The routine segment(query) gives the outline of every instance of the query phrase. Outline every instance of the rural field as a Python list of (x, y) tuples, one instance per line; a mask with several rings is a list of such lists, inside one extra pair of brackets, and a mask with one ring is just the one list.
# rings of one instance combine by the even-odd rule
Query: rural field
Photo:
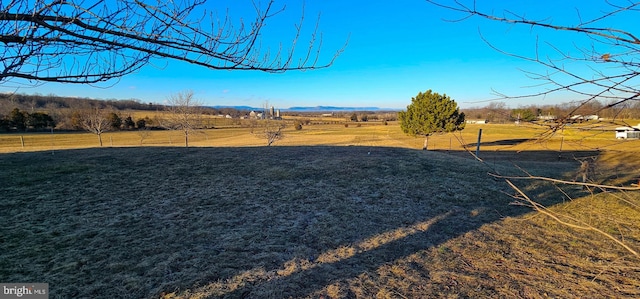
[[(99, 148), (96, 134), (76, 133), (1, 134), (0, 143), (0, 282), (48, 282), (52, 298), (640, 298), (640, 258), (634, 251), (640, 250), (640, 194), (636, 191), (609, 191), (530, 179), (511, 179), (517, 188), (571, 225), (564, 225), (546, 215), (534, 212), (504, 179), (489, 175), (550, 177), (570, 181), (579, 173), (581, 159), (594, 162), (589, 178), (593, 183), (632, 187), (640, 182), (640, 140), (617, 141), (609, 127), (594, 125), (571, 126), (552, 136), (545, 135), (546, 128), (528, 125), (468, 125), (462, 133), (429, 137), (429, 151), (421, 150), (424, 139), (405, 136), (396, 122), (351, 124), (321, 124), (285, 129), (285, 137), (270, 147), (247, 128), (208, 129), (191, 135), (190, 148), (185, 148), (182, 134), (174, 131), (108, 132), (102, 135), (104, 146)], [(483, 129), (478, 161), (467, 150), (475, 153), (479, 129)], [(627, 249), (607, 236), (626, 244)]]

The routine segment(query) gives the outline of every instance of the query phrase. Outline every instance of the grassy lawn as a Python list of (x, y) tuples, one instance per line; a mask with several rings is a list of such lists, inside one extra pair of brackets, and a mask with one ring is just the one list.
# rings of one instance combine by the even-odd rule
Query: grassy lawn
[[(539, 298), (631, 298), (640, 296), (640, 260), (609, 240), (593, 232), (569, 228), (514, 202), (513, 190), (486, 173), (523, 174), (513, 163), (536, 175), (572, 179), (579, 166), (574, 157), (597, 156), (598, 166), (594, 177), (598, 182), (628, 185), (637, 181), (639, 160), (635, 142), (620, 143), (609, 136), (585, 138), (580, 130), (568, 131), (543, 143), (530, 142), (540, 128), (505, 125), (470, 126), (456, 139), (449, 135), (431, 137), (434, 151), (421, 151), (422, 139), (403, 136), (396, 125), (365, 125), (361, 126), (306, 126), (302, 131), (286, 130), (287, 137), (270, 148), (246, 129), (208, 130), (194, 138), (192, 149), (180, 148), (180, 134), (153, 130), (140, 148), (136, 132), (111, 132), (115, 147), (97, 148), (97, 137), (89, 134), (76, 134), (75, 147), (60, 133), (52, 143), (48, 134), (30, 135), (36, 142), (22, 149), (18, 135), (0, 135), (0, 261), (0, 282), (48, 282), (52, 298)], [(516, 182), (527, 194), (559, 212), (598, 227), (640, 249), (639, 194), (590, 192), (569, 186), (560, 193), (553, 184), (525, 180)], [(459, 152), (463, 145), (475, 144), (478, 128), (483, 128), (483, 164)], [(6, 145), (11, 138), (18, 138), (18, 145)], [(563, 141), (563, 153), (556, 150)]]

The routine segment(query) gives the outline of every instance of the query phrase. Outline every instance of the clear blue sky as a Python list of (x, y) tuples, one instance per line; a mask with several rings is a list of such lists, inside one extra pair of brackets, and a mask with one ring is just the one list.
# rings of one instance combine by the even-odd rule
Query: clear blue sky
[[(98, 87), (64, 84), (47, 84), (34, 88), (20, 88), (18, 92), (30, 94), (36, 93), (111, 99), (139, 99), (144, 102), (161, 103), (172, 93), (189, 89), (194, 91), (196, 98), (208, 105), (246, 105), (260, 107), (266, 102), (277, 107), (332, 105), (337, 106), (404, 108), (418, 92), (430, 89), (451, 96), (462, 107), (484, 106), (488, 102), (480, 102), (493, 98), (492, 89), (511, 95), (527, 93), (534, 89), (525, 87), (536, 84), (521, 71), (543, 71), (538, 65), (507, 56), (489, 47), (481, 38), (480, 33), (488, 40), (502, 49), (525, 55), (534, 55), (536, 36), (560, 46), (566, 46), (569, 39), (585, 42), (575, 34), (540, 30), (487, 21), (479, 18), (473, 18), (460, 22), (447, 22), (442, 19), (458, 19), (461, 15), (439, 8), (420, 0), (378, 1), (306, 0), (306, 27), (311, 29), (318, 12), (322, 13), (319, 26), (324, 38), (321, 61), (326, 61), (349, 38), (347, 47), (330, 68), (305, 72), (293, 71), (282, 74), (240, 71), (216, 71), (173, 61), (168, 62), (156, 61), (161, 67), (147, 66), (139, 72)], [(604, 9), (590, 0), (586, 8), (583, 1), (500, 1), (478, 0), (478, 5), (500, 13), (503, 5), (513, 11), (535, 19), (549, 17), (556, 24), (573, 24), (577, 17), (577, 8), (584, 20)], [(292, 25), (299, 22), (300, 1), (276, 1), (276, 5), (287, 5), (286, 11), (269, 22), (265, 38), (288, 44)], [(247, 13), (251, 2), (247, 0), (211, 1), (217, 6), (229, 6), (231, 16)], [(571, 96), (506, 102), (511, 107), (533, 103), (550, 104), (572, 100)], [(632, 31), (640, 27), (640, 18), (619, 20), (615, 26)], [(2, 91), (15, 91), (3, 86)]]

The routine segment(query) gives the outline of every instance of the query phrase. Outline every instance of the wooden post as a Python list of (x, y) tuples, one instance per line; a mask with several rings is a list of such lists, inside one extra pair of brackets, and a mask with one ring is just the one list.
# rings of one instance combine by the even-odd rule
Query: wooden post
[(477, 144), (476, 153), (476, 157), (479, 157), (480, 146), (481, 142), (482, 129), (479, 129)]
[(55, 146), (54, 137), (54, 130), (52, 126), (51, 131), (51, 152), (53, 156), (54, 154), (54, 144)]
[(560, 148), (559, 158), (562, 158), (562, 152), (564, 140), (564, 125), (562, 128), (561, 135), (562, 133)]
[(22, 149), (23, 148), (25, 147), (24, 141), (24, 137), (22, 135), (20, 137)]

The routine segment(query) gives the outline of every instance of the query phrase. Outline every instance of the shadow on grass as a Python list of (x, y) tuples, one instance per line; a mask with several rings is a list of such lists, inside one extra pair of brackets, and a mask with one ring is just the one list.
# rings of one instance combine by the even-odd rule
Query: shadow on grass
[[(513, 146), (528, 142), (534, 141), (538, 139), (523, 138), (519, 138), (521, 139), (506, 139), (487, 142), (482, 142), (480, 143), (481, 147), (484, 146)], [(466, 147), (473, 147), (477, 146), (477, 143), (471, 143), (466, 145)]]
[[(453, 210), (424, 221), (390, 231), (380, 233), (355, 244), (348, 244), (325, 252), (315, 259), (298, 259), (285, 262), (281, 268), (261, 276), (262, 279), (248, 281), (244, 284), (235, 285), (239, 277), (230, 279), (231, 284), (226, 286), (215, 284), (214, 290), (229, 290), (229, 292), (215, 293), (209, 293), (210, 285), (193, 291), (189, 296), (194, 296), (236, 298), (253, 298), (299, 296), (309, 296), (327, 286), (338, 283), (365, 273), (374, 272), (381, 266), (427, 249), (437, 247), (442, 243), (467, 231), (479, 227), (476, 225), (461, 225), (456, 219), (467, 217), (462, 210)], [(348, 291), (347, 297), (354, 297)]]
[[(539, 162), (565, 162), (579, 164), (578, 159), (589, 157), (598, 157), (602, 152), (597, 150), (579, 151), (551, 151), (535, 150), (519, 151), (501, 150), (497, 151), (491, 150), (480, 150), (479, 157), (483, 160), (491, 161), (518, 162), (528, 161)], [(475, 159), (475, 157), (466, 151), (458, 151), (434, 150), (437, 152), (451, 154), (461, 158)], [(475, 147), (472, 147), (471, 152), (475, 154)]]
[[(343, 282), (412, 254), (435, 248), (447, 240), (460, 236), (485, 224), (529, 212), (528, 208), (511, 206), (505, 185), (485, 175), (488, 170), (475, 161), (435, 152), (383, 147), (317, 147), (179, 148), (109, 148), (12, 154), (0, 154), (0, 192), (3, 196), (0, 208), (0, 282), (30, 281), (50, 283), (51, 298), (88, 297), (94, 298), (135, 297), (197, 297), (253, 298), (310, 296), (330, 284)], [(559, 175), (576, 167), (573, 162), (550, 169), (547, 163), (531, 163), (531, 171)]]

